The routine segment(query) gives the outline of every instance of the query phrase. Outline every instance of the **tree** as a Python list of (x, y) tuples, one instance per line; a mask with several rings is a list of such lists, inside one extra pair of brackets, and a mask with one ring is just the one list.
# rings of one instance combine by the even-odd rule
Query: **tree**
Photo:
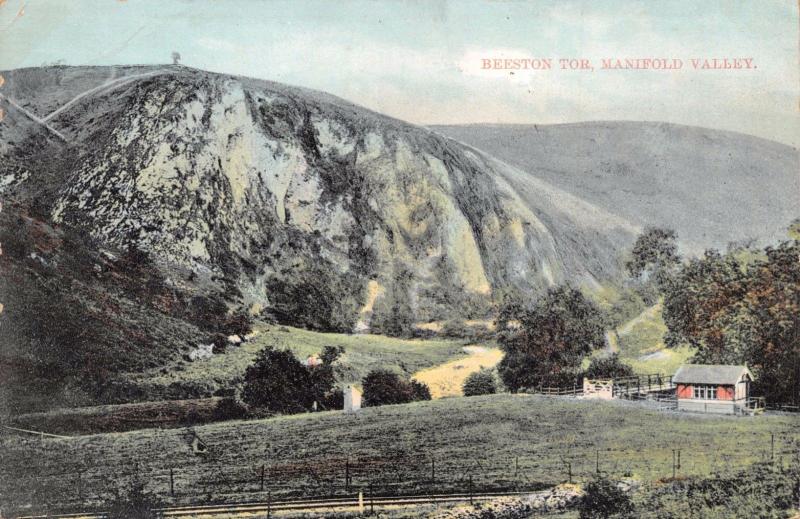
[(614, 353), (609, 356), (596, 358), (592, 360), (584, 375), (586, 377), (592, 379), (611, 379), (629, 377), (634, 375), (634, 371), (629, 365), (622, 362), (619, 358), (619, 353)]
[(395, 337), (409, 337), (414, 333), (415, 314), (410, 301), (411, 283), (414, 278), (414, 272), (411, 267), (402, 261), (396, 260), (393, 267), (393, 277), (385, 292), (375, 303), (370, 323), (370, 327), (374, 333), (379, 333)]
[(255, 361), (246, 371), (242, 398), (249, 407), (277, 413), (298, 413), (312, 410), (315, 402), (327, 408), (343, 406), (339, 402), (343, 400), (342, 392), (335, 387), (336, 382), (333, 364), (345, 352), (342, 347), (326, 346), (320, 355), (320, 364), (307, 366), (300, 362), (290, 350), (278, 350), (270, 346), (260, 352)]
[(660, 290), (663, 288), (680, 262), (680, 257), (677, 251), (677, 236), (674, 230), (649, 227), (636, 239), (629, 259), (625, 265), (630, 275), (635, 278), (653, 279)]
[(178, 65), (180, 64), (181, 56), (179, 52), (173, 51), (171, 55), (172, 60), (174, 65)]
[(493, 394), (497, 392), (497, 385), (495, 379), (494, 371), (487, 369), (482, 369), (470, 374), (466, 379), (462, 387), (462, 389), (464, 396), (475, 396), (480, 395)]
[(794, 219), (788, 227), (787, 232), (790, 239), (796, 240), (800, 240), (800, 217)]
[(524, 307), (521, 296), (515, 291), (508, 290), (503, 295), (498, 310), (497, 316), (495, 320), (495, 328), (498, 333), (503, 333), (508, 329), (512, 321), (518, 320), (524, 311)]
[(276, 413), (295, 413), (307, 411), (313, 407), (314, 395), (311, 389), (313, 385), (309, 371), (289, 350), (278, 350), (269, 345), (259, 353), (254, 363), (248, 367), (245, 373), (242, 397), (245, 403), (254, 408), (264, 409)]
[(521, 327), (512, 333), (502, 334), (499, 339), (506, 354), (497, 367), (500, 377), (510, 391), (542, 385), (556, 386), (573, 385), (580, 373), (582, 359), (593, 350), (603, 347), (605, 324), (600, 310), (577, 290), (566, 286), (551, 288), (530, 310), (523, 313), (520, 320)]
[(431, 396), (429, 389), (426, 385), (414, 380), (405, 380), (397, 374), (383, 369), (376, 369), (369, 372), (362, 382), (364, 402), (366, 406), (376, 406), (407, 403), (420, 400), (430, 400)]
[(310, 374), (311, 390), (315, 400), (325, 408), (330, 409), (343, 407), (343, 393), (336, 389), (336, 381), (334, 368), (333, 364), (337, 361), (344, 352), (344, 348), (340, 346), (325, 346), (322, 352), (319, 356), (321, 363), (307, 368)]
[(606, 519), (614, 515), (621, 514), (629, 514), (633, 511), (633, 507), (630, 497), (624, 492), (611, 480), (604, 478), (598, 478), (588, 483), (585, 488), (584, 493), (578, 504), (578, 507), (581, 519)]
[(671, 346), (688, 343), (696, 349), (695, 362), (721, 364), (747, 364), (755, 376), (754, 391), (774, 402), (798, 403), (800, 397), (800, 241), (783, 242), (778, 247), (767, 247), (762, 253), (745, 255), (735, 250), (724, 255), (714, 251), (707, 251), (703, 258), (693, 259), (680, 270), (668, 286), (664, 298), (664, 320), (668, 329), (664, 341)]

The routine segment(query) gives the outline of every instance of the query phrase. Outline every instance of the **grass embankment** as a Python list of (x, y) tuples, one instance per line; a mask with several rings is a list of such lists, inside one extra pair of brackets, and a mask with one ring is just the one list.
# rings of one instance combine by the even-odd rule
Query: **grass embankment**
[[(673, 375), (680, 365), (686, 363), (694, 352), (689, 346), (681, 346), (677, 348), (668, 348), (662, 340), (667, 329), (662, 318), (662, 304), (657, 304), (644, 310), (641, 314), (620, 326), (614, 331), (608, 331), (607, 336), (611, 351), (618, 352), (621, 360), (632, 367), (636, 373), (641, 374), (661, 373), (665, 375)], [(597, 356), (608, 354), (608, 350), (600, 350), (593, 355)]]
[(326, 346), (342, 346), (346, 352), (337, 362), (337, 377), (342, 385), (357, 383), (371, 370), (377, 368), (391, 369), (409, 375), (423, 369), (468, 356), (463, 350), (465, 341), (446, 339), (400, 339), (376, 335), (356, 334), (321, 333), (291, 327), (258, 325), (256, 329), (258, 333), (254, 339), (237, 347), (229, 347), (225, 353), (195, 362), (179, 361), (165, 367), (140, 374), (132, 374), (128, 377), (138, 386), (155, 395), (163, 394), (172, 385), (187, 385), (196, 384), (206, 388), (207, 392), (232, 387), (239, 383), (247, 367), (251, 365), (257, 353), (267, 346), (291, 349), (301, 360), (318, 353)]
[[(85, 503), (98, 503), (119, 486), (127, 489), (137, 476), (169, 503), (197, 503), (205, 501), (240, 501), (264, 499), (270, 490), (273, 496), (345, 494), (345, 472), (351, 476), (350, 495), (374, 483), (377, 493), (465, 490), (470, 474), (476, 489), (538, 487), (566, 481), (570, 467), (574, 480), (591, 478), (598, 465), (601, 471), (617, 477), (628, 475), (650, 481), (672, 475), (672, 449), (682, 449), (680, 475), (704, 475), (714, 471), (728, 472), (746, 467), (770, 454), (770, 433), (774, 433), (779, 454), (790, 441), (800, 441), (797, 416), (771, 416), (743, 418), (658, 412), (632, 403), (569, 400), (529, 395), (495, 395), (484, 397), (446, 399), (362, 410), (356, 414), (333, 412), (290, 416), (265, 420), (211, 424), (194, 429), (207, 447), (205, 455), (192, 452), (190, 430), (150, 430), (62, 439), (22, 439), (9, 436), (2, 440), (3, 462), (0, 466), (0, 484), (5, 502), (58, 506), (79, 504), (79, 489)], [(174, 469), (175, 497), (169, 497), (169, 470)], [(260, 466), (265, 466), (265, 491), (260, 491)]]

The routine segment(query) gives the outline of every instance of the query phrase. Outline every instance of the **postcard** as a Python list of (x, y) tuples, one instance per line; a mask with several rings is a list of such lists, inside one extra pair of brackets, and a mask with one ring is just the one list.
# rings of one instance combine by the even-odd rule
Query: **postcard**
[(223, 518), (725, 518), (800, 517), (800, 7), (796, 1), (415, 0), (0, 0), (0, 517), (126, 518), (181, 517)]

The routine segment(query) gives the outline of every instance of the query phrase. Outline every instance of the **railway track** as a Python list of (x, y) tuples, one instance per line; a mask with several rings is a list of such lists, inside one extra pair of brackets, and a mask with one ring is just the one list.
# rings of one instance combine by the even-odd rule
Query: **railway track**
[[(490, 493), (458, 494), (436, 494), (405, 496), (365, 496), (361, 499), (357, 496), (337, 498), (297, 500), (285, 500), (254, 502), (235, 504), (189, 506), (157, 509), (165, 517), (193, 517), (206, 516), (269, 513), (283, 511), (307, 512), (362, 508), (366, 510), (389, 506), (409, 506), (429, 504), (450, 504), (483, 501), (504, 497), (517, 497), (521, 495), (528, 495), (535, 492), (494, 492)], [(105, 519), (105, 512), (93, 512), (89, 513), (76, 513), (18, 516), (17, 519)]]

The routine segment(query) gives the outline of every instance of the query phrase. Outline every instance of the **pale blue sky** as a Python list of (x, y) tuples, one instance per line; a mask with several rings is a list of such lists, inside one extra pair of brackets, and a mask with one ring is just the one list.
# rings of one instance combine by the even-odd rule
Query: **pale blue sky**
[[(0, 0), (0, 70), (64, 60), (67, 64), (167, 63), (173, 50), (180, 51), (185, 65), (217, 71), (247, 75), (324, 90), (384, 113), (419, 124), (485, 122), (552, 123), (594, 120), (655, 120), (733, 130), (800, 145), (800, 123), (797, 4), (794, 0), (612, 1), (362, 1), (147, 0)], [(562, 58), (586, 56), (598, 64), (603, 57), (665, 57), (685, 60), (681, 71), (608, 71), (488, 72), (480, 70), (480, 58), (505, 56)], [(749, 71), (693, 71), (688, 60), (699, 57), (751, 57), (759, 68)]]

